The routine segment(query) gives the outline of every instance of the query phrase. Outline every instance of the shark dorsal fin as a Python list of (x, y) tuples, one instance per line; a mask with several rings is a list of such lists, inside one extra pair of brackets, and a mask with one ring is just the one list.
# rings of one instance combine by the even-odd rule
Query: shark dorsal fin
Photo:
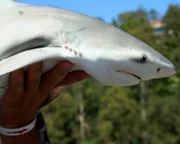
[(0, 6), (3, 7), (5, 5), (13, 5), (17, 3), (15, 0), (0, 0)]
[(16, 0), (0, 0), (0, 9), (10, 8), (15, 7), (22, 5), (21, 3), (16, 2)]
[(15, 0), (1, 0), (0, 3), (11, 3), (17, 1)]

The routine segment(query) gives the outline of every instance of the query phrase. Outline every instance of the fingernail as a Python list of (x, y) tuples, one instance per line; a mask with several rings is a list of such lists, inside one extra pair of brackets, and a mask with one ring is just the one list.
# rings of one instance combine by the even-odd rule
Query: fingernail
[(66, 70), (70, 70), (72, 67), (73, 65), (74, 64), (68, 61), (64, 61), (63, 64), (63, 69)]
[(87, 78), (91, 76), (89, 75), (84, 71), (82, 71), (81, 76), (84, 76), (82, 77)]

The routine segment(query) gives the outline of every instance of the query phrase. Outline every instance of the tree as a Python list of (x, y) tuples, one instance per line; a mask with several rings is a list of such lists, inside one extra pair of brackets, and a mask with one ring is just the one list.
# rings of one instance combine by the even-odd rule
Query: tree
[[(126, 12), (118, 15), (118, 21), (120, 21), (115, 23), (121, 23), (120, 24), (119, 28), (120, 28), (125, 31), (138, 38), (149, 44), (151, 44), (153, 43), (152, 38), (151, 40), (153, 30), (149, 22), (148, 15), (148, 13), (142, 8), (140, 8), (136, 11)], [(115, 22), (115, 21), (113, 22), (114, 24)]]
[(149, 19), (152, 20), (159, 19), (159, 15), (157, 11), (153, 9), (152, 8), (149, 12)]
[(166, 13), (163, 18), (163, 20), (166, 25), (167, 30), (172, 30), (174, 34), (178, 35), (179, 37), (180, 35), (180, 6), (178, 5), (170, 5)]
[(77, 142), (78, 138), (80, 137), (80, 133), (78, 127), (78, 120), (77, 115), (78, 109), (78, 105), (77, 103), (71, 95), (66, 91), (64, 91), (59, 97), (50, 104), (44, 108), (43, 107), (43, 112), (45, 115), (45, 120), (48, 126), (48, 134), (52, 143), (55, 144), (63, 143), (64, 144), (69, 144), (73, 142)]
[(108, 143), (120, 144), (118, 143), (127, 144), (137, 141), (138, 139), (141, 135), (141, 128), (140, 124), (141, 118), (140, 107), (136, 101), (131, 98), (127, 98), (127, 89), (121, 88), (115, 87), (117, 88), (107, 88), (105, 95), (101, 98), (101, 107), (99, 111), (98, 118), (98, 124), (99, 136), (98, 143), (102, 144), (110, 144)]

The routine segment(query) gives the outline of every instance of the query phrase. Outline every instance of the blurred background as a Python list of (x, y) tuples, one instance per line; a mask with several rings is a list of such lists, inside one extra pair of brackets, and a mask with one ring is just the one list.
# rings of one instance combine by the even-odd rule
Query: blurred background
[(84, 81), (74, 85), (67, 87), (59, 97), (49, 105), (42, 109), (44, 114), (48, 129), (48, 134), (51, 140), (52, 144), (180, 144), (180, 68), (180, 0), (153, 0), (149, 1), (141, 0), (103, 0), (93, 0), (89, 1), (75, 0), (45, 0), (18, 0), (22, 2), (43, 5), (49, 5), (56, 6), (90, 15), (101, 19), (122, 29), (140, 39), (159, 51), (171, 60), (177, 66), (177, 74), (174, 76), (169, 78), (149, 81), (133, 87), (105, 87), (89, 80)]

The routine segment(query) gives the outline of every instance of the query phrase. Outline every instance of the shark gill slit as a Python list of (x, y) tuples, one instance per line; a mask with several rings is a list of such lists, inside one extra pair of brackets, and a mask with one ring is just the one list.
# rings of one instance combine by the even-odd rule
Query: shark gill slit
[(64, 48), (70, 52), (73, 52), (75, 56), (80, 56), (78, 57), (82, 58), (82, 53), (77, 51), (77, 50), (71, 47), (65, 46)]
[[(76, 35), (73, 33), (69, 31), (60, 31), (56, 33), (60, 39), (64, 37), (65, 39), (65, 46), (64, 46), (66, 50), (69, 50), (70, 52), (74, 52), (75, 56), (79, 56), (79, 58), (82, 58), (83, 54), (78, 50), (80, 49), (76, 49), (72, 47), (67, 46), (75, 43), (76, 43), (76, 44), (80, 42), (81, 40), (81, 38), (80, 38)], [(79, 29), (81, 30), (77, 30), (80, 31), (85, 29)]]

